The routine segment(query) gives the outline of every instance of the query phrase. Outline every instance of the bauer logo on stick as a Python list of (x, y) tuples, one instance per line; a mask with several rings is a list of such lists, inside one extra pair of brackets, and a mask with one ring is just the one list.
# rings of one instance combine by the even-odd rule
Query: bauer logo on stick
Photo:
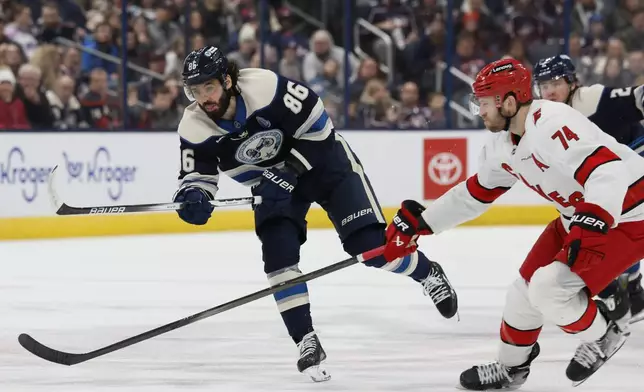
[(90, 214), (117, 214), (124, 213), (126, 209), (125, 207), (100, 207), (96, 208), (93, 208), (90, 210)]

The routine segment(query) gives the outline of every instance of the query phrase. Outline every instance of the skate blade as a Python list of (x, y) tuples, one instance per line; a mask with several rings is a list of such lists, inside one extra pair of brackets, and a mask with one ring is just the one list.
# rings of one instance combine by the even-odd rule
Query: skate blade
[(586, 381), (595, 373), (613, 356), (620, 350), (625, 343), (626, 341), (626, 337), (623, 337), (614, 350), (593, 372), (584, 379), (580, 381), (573, 382), (571, 386), (576, 387), (582, 384)]
[[(478, 392), (493, 391), (497, 392), (502, 391), (504, 392), (518, 390), (523, 384), (519, 385), (515, 385), (500, 389), (495, 389), (477, 390)], [(455, 386), (456, 389), (463, 390), (471, 390), (464, 387), (463, 387), (460, 383)]]
[(331, 376), (329, 372), (321, 365), (315, 365), (303, 370), (302, 373), (308, 376), (315, 382), (324, 382), (330, 380)]

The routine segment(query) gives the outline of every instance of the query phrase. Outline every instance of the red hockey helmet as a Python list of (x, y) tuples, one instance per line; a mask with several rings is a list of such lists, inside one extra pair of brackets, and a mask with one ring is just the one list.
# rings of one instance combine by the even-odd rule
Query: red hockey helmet
[(470, 100), (470, 110), (475, 114), (479, 114), (479, 99), (483, 97), (490, 96), (495, 97), (496, 108), (500, 108), (503, 101), (509, 93), (514, 95), (520, 105), (527, 103), (532, 99), (531, 81), (531, 72), (522, 64), (518, 61), (510, 58), (495, 61), (487, 65), (479, 72), (473, 85), (473, 93)]

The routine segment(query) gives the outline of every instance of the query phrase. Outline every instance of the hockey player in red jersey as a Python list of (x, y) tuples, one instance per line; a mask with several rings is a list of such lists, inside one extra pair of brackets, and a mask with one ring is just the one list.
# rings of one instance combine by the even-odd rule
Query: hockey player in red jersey
[(387, 230), (386, 260), (396, 259), (416, 250), (418, 236), (441, 232), (477, 217), (497, 198), (520, 181), (549, 201), (559, 210), (560, 216), (549, 224), (531, 249), (519, 270), (519, 277), (508, 290), (501, 328), (498, 354), (495, 362), (472, 367), (461, 374), (460, 383), (466, 389), (481, 390), (519, 386), (526, 381), (531, 363), (539, 353), (538, 336), (545, 321), (556, 324), (564, 333), (573, 334), (581, 341), (566, 370), (566, 375), (576, 384), (584, 381), (622, 346), (628, 334), (625, 328), (613, 321), (605, 304), (591, 299), (631, 265), (644, 258), (644, 158), (603, 132), (580, 112), (563, 103), (532, 99), (530, 72), (515, 59), (506, 59), (491, 63), (480, 71), (473, 86), (471, 109), (482, 118), (487, 129), (494, 132), (482, 152), (477, 173), (426, 207), (413, 200), (405, 200)]

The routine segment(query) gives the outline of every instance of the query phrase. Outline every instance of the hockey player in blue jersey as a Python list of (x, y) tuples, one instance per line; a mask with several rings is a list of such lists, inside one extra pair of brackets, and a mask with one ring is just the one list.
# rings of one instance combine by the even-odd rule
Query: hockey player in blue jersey
[[(263, 202), (254, 208), (255, 230), (262, 246), (264, 269), (271, 286), (302, 275), (299, 267), (300, 247), (306, 240), (306, 214), (314, 201), (327, 212), (347, 253), (356, 255), (384, 244), (386, 221), (359, 159), (341, 136), (337, 134), (320, 98), (306, 86), (268, 70), (252, 68), (240, 70), (217, 47), (209, 46), (188, 54), (184, 62), (183, 76), (186, 95), (194, 102), (186, 108), (179, 126), (181, 157), (180, 185), (174, 197), (176, 202), (185, 202), (185, 206), (178, 212), (181, 219), (191, 224), (204, 225), (209, 219), (214, 208), (208, 203), (217, 193), (220, 172), (249, 187), (254, 195), (262, 197)], [(309, 375), (315, 382), (330, 379), (329, 373), (320, 366), (326, 355), (313, 328), (307, 286), (303, 283), (273, 295), (289, 334), (299, 348), (298, 370)], [(431, 261), (420, 251), (388, 263), (382, 257), (369, 261), (367, 265), (409, 277), (420, 283), (444, 317), (451, 318), (457, 313), (457, 296), (439, 264)]]
[[(535, 84), (535, 94), (541, 98), (566, 103), (581, 112), (604, 131), (614, 137), (619, 142), (627, 145), (644, 155), (644, 129), (640, 123), (644, 118), (644, 86), (608, 87), (598, 84), (587, 86), (581, 86), (577, 78), (575, 66), (567, 55), (558, 55), (540, 60), (534, 67), (533, 76)], [(628, 312), (630, 302), (631, 322), (640, 321), (644, 316), (644, 290), (641, 284), (642, 277), (639, 262), (625, 272), (625, 276), (620, 280), (614, 282), (601, 293), (598, 297), (615, 303), (615, 317), (620, 318)], [(620, 283), (627, 280), (627, 287), (624, 293)]]

